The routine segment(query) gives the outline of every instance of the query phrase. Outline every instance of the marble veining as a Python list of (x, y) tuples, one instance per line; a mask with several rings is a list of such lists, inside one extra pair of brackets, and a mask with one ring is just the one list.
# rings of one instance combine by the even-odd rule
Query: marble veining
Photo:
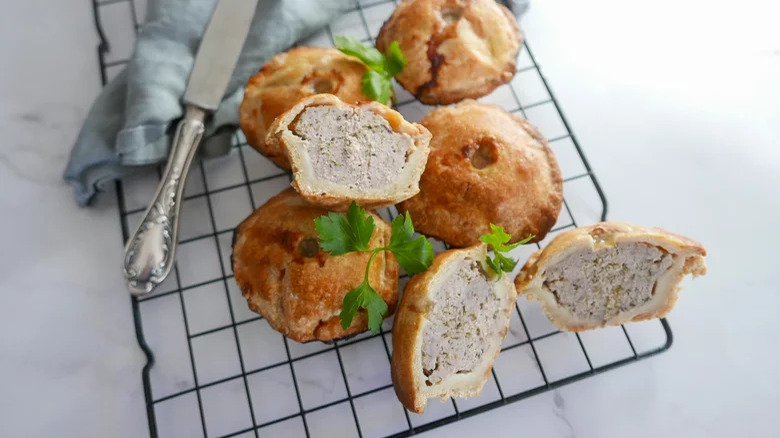
[(565, 430), (563, 436), (567, 438), (575, 438), (576, 436), (575, 430), (566, 415), (565, 404), (564, 399), (562, 395), (559, 391), (555, 390), (553, 393), (553, 400), (554, 404), (553, 408), (553, 412), (555, 415), (565, 427)]

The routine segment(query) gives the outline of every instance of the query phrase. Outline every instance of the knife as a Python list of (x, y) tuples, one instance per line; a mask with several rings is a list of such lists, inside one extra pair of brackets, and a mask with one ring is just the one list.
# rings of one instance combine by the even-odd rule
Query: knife
[(190, 166), (197, 151), (204, 129), (204, 121), (207, 114), (215, 110), (223, 97), (245, 41), (259, 0), (220, 0), (215, 7), (200, 44), (183, 99), (184, 115), (177, 127), (167, 165), (154, 197), (135, 232), (130, 236), (125, 249), (124, 273), (130, 292), (137, 296), (148, 294), (169, 275), (174, 263), (177, 244), (179, 215), (183, 192)]

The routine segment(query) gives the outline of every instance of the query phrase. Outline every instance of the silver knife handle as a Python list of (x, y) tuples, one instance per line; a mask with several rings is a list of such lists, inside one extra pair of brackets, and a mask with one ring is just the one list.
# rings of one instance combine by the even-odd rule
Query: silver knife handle
[(168, 276), (174, 264), (178, 231), (178, 218), (185, 184), (189, 169), (195, 155), (204, 130), (205, 111), (188, 105), (183, 118), (178, 125), (167, 165), (154, 197), (135, 232), (130, 237), (125, 248), (124, 273), (130, 292), (137, 296), (148, 294)]

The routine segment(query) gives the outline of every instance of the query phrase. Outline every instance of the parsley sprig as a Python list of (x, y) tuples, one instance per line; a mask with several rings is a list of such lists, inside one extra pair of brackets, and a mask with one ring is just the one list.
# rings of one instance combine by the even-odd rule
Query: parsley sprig
[(364, 75), (361, 82), (363, 94), (385, 105), (389, 105), (393, 90), (392, 78), (403, 70), (407, 62), (397, 41), (393, 41), (388, 48), (387, 53), (383, 54), (374, 47), (364, 45), (357, 38), (346, 36), (335, 36), (334, 41), (337, 48), (344, 54), (357, 58), (365, 64), (369, 69)]
[(511, 235), (505, 232), (504, 228), (490, 223), (491, 233), (482, 235), (479, 239), (484, 243), (488, 244), (492, 247), (495, 258), (486, 257), (486, 262), (493, 271), (497, 274), (500, 280), (503, 272), (510, 273), (515, 267), (518, 261), (509, 257), (504, 254), (514, 249), (520, 245), (527, 243), (535, 237), (535, 235), (531, 235), (520, 241), (513, 244), (506, 245), (511, 239)]
[(355, 315), (360, 308), (366, 309), (368, 316), (368, 326), (373, 333), (377, 333), (388, 310), (388, 306), (377, 292), (369, 284), (370, 266), (375, 256), (382, 251), (391, 251), (405, 271), (411, 275), (425, 271), (433, 262), (433, 246), (423, 235), (412, 240), (414, 232), (413, 224), (408, 212), (404, 215), (397, 216), (392, 223), (390, 244), (384, 247), (369, 249), (369, 243), (375, 227), (374, 219), (353, 201), (350, 206), (347, 214), (331, 212), (315, 219), (315, 227), (318, 234), (320, 248), (335, 256), (346, 254), (352, 252), (366, 252), (371, 254), (365, 269), (364, 279), (361, 285), (347, 293), (344, 299), (340, 316), (342, 328), (346, 330), (351, 324)]

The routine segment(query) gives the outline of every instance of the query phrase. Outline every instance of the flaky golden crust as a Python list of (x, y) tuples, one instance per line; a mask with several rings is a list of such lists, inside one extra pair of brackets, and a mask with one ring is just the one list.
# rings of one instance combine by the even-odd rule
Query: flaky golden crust
[(391, 376), (397, 396), (402, 404), (408, 409), (414, 412), (422, 413), (428, 399), (418, 394), (418, 383), (415, 357), (418, 344), (422, 335), (422, 324), (433, 303), (428, 296), (428, 287), (443, 265), (451, 259), (458, 257), (458, 250), (448, 250), (436, 255), (431, 266), (423, 273), (413, 276), (405, 287), (393, 325), (393, 352), (391, 366)]
[(276, 117), (286, 111), (303, 98), (321, 93), (330, 93), (349, 103), (372, 101), (361, 92), (361, 79), (367, 68), (357, 59), (346, 55), (334, 48), (308, 47), (298, 47), (276, 55), (270, 60), (248, 81), (243, 100), (240, 107), (240, 126), (247, 139), (247, 143), (265, 155), (280, 167), (289, 169), (290, 165), (284, 152), (264, 142), (269, 127)]
[[(514, 281), (519, 295), (525, 294), (529, 300), (540, 301), (543, 310), (554, 325), (563, 330), (576, 332), (634, 321), (640, 321), (665, 316), (673, 307), (678, 297), (680, 282), (687, 273), (697, 277), (707, 273), (704, 258), (706, 251), (698, 241), (660, 229), (618, 222), (603, 222), (592, 225), (581, 227), (564, 232), (555, 237), (545, 248), (532, 254)], [(572, 253), (585, 248), (593, 250), (614, 247), (617, 243), (636, 242), (656, 246), (674, 257), (675, 263), (670, 269), (671, 275), (663, 281), (663, 288), (659, 283), (650, 302), (627, 314), (619, 314), (608, 321), (590, 322), (577, 321), (570, 312), (558, 304), (552, 294), (544, 285), (546, 267)]]
[[(303, 99), (277, 118), (272, 125), (266, 138), (267, 149), (282, 150), (291, 164), (294, 179), (292, 186), (311, 203), (331, 210), (345, 211), (353, 200), (362, 207), (369, 209), (376, 209), (390, 206), (413, 196), (419, 191), (419, 179), (423, 172), (429, 152), (430, 132), (420, 124), (407, 122), (400, 113), (382, 104), (375, 102), (360, 103), (356, 105), (345, 103), (332, 94), (319, 94)], [(388, 121), (391, 128), (397, 133), (408, 135), (413, 141), (414, 147), (407, 153), (407, 162), (395, 185), (383, 188), (384, 194), (367, 194), (345, 187), (335, 187), (335, 184), (314, 180), (304, 155), (295, 144), (301, 139), (291, 131), (290, 127), (301, 113), (309, 106), (329, 106), (347, 108), (361, 108), (372, 112)]]
[(490, 232), (489, 223), (503, 226), (516, 242), (530, 235), (536, 235), (534, 241), (540, 241), (556, 222), (562, 204), (563, 192), (560, 170), (546, 139), (527, 121), (496, 106), (468, 100), (455, 105), (436, 109), (420, 122), (432, 132), (431, 150), (426, 167), (420, 182), (420, 193), (399, 205), (399, 211), (409, 211), (419, 232), (436, 237), (456, 247), (463, 247), (478, 243), (480, 235)]
[[(340, 256), (332, 256), (320, 250), (316, 243), (317, 236), (313, 220), (328, 212), (310, 204), (291, 188), (284, 191), (253, 212), (236, 230), (233, 254), (233, 267), (235, 279), (251, 309), (265, 317), (273, 328), (292, 339), (301, 342), (313, 340), (331, 341), (367, 330), (367, 313), (360, 309), (348, 330), (342, 330), (339, 318), (344, 296), (352, 289), (361, 284), (369, 255), (365, 253), (351, 253)], [(397, 303), (399, 266), (394, 257), (385, 251), (376, 255), (370, 269), (369, 282), (388, 305), (391, 315)], [(376, 227), (369, 246), (373, 248), (388, 245), (391, 233), (390, 225), (372, 212)]]
[(454, 103), (464, 99), (484, 96), (500, 85), (509, 81), (515, 75), (517, 54), (522, 44), (522, 36), (515, 18), (508, 9), (494, 0), (403, 0), (380, 30), (376, 43), (378, 49), (384, 53), (393, 41), (397, 41), (408, 62), (403, 71), (395, 77), (403, 87), (425, 104), (445, 104)]
[[(419, 413), (423, 412), (426, 402), (425, 398), (417, 397), (417, 390), (414, 366), (414, 346), (418, 343), (417, 339), (422, 333), (421, 327), (428, 304), (425, 295), (425, 284), (431, 280), (422, 273), (411, 278), (404, 290), (398, 312), (394, 320), (393, 331), (393, 350), (391, 372), (391, 376), (396, 394), (400, 402), (409, 410)], [(439, 260), (447, 255), (436, 256), (433, 265), (429, 268), (429, 272), (436, 267)]]
[[(391, 376), (396, 394), (400, 402), (409, 410), (418, 413), (423, 413), (429, 397), (471, 397), (479, 395), (492, 370), (492, 364), (500, 352), (500, 341), (492, 356), (482, 361), (483, 370), (455, 383), (450, 382), (442, 388), (437, 388), (441, 383), (431, 387), (426, 386), (422, 368), (421, 351), (423, 332), (428, 313), (432, 310), (434, 302), (430, 296), (433, 291), (432, 285), (439, 275), (444, 275), (448, 264), (454, 263), (466, 256), (484, 259), (486, 252), (486, 246), (482, 244), (470, 248), (449, 250), (436, 255), (432, 264), (425, 272), (412, 277), (406, 286), (394, 320), (393, 333), (393, 354), (391, 364)], [(505, 311), (507, 318), (507, 327), (498, 335), (503, 341), (508, 329), (508, 322), (515, 305), (516, 294), (508, 277), (504, 276), (496, 281), (507, 296)]]

